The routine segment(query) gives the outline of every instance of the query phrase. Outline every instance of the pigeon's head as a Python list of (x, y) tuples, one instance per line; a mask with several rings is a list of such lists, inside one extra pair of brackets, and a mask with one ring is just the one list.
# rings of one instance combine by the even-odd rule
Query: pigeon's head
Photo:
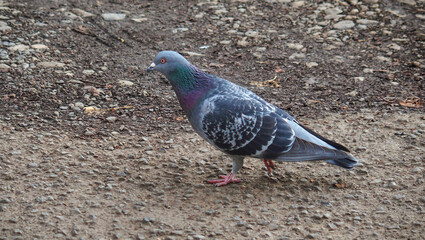
[(154, 60), (154, 61), (147, 69), (148, 72), (154, 70), (156, 70), (168, 77), (169, 76), (174, 72), (179, 69), (183, 67), (191, 65), (183, 56), (176, 52), (172, 51), (160, 51), (162, 52), (158, 53)]

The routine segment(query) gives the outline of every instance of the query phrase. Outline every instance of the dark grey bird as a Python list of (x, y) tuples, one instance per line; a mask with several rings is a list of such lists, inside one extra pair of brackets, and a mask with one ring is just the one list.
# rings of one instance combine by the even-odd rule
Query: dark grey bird
[(182, 107), (195, 131), (205, 140), (230, 156), (233, 160), (231, 172), (227, 175), (221, 175), (219, 179), (207, 181), (220, 186), (241, 181), (235, 175), (242, 166), (245, 157), (262, 158), (269, 174), (273, 165), (272, 160), (283, 162), (310, 161), (324, 160), (329, 163), (351, 170), (358, 162), (349, 152), (347, 148), (323, 137), (302, 125), (286, 112), (271, 104), (247, 89), (226, 80), (202, 71), (193, 65), (177, 52), (171, 51), (161, 51), (155, 58), (153, 63), (148, 67), (147, 71), (156, 70), (162, 73), (170, 82)]

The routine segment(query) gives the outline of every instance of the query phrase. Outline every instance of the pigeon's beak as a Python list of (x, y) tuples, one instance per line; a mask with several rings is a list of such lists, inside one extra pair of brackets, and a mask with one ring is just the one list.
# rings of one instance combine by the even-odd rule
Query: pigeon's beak
[(146, 71), (149, 72), (154, 70), (156, 65), (155, 63), (152, 63), (147, 69)]

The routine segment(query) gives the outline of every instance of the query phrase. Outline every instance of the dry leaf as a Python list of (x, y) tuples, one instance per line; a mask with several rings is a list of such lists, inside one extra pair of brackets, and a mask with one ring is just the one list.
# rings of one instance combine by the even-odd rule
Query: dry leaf
[(342, 182), (341, 182), (334, 184), (335, 186), (336, 187), (340, 189), (346, 188), (346, 184)]
[(209, 66), (212, 67), (221, 68), (225, 66), (225, 64), (217, 63), (210, 63)]
[(281, 73), (285, 72), (285, 70), (281, 69), (278, 65), (275, 70), (276, 73)]
[(277, 80), (277, 76), (276, 75), (273, 79), (262, 81), (264, 82), (258, 82), (252, 81), (251, 80), (250, 85), (253, 85), (259, 87), (273, 87), (278, 88), (281, 86), (277, 83), (276, 78)]
[(93, 106), (88, 106), (90, 107), (84, 107), (83, 109), (85, 114), (93, 115), (98, 114), (102, 113), (101, 112), (101, 109), (98, 108)]
[(389, 73), (388, 72), (387, 77), (389, 80), (394, 80), (395, 79), (395, 75), (393, 73)]
[(424, 101), (419, 99), (420, 98), (407, 98), (407, 99), (400, 101), (399, 100), (399, 105), (406, 107), (417, 108), (425, 107), (424, 106)]
[(281, 87), (280, 86), (275, 80), (267, 80), (263, 82), (266, 83), (264, 84), (277, 88)]
[(84, 89), (91, 93), (94, 96), (99, 96), (102, 92), (103, 94), (103, 90), (97, 88), (93, 86), (84, 86)]
[(72, 29), (75, 31), (82, 34), (86, 35), (90, 35), (90, 30), (87, 28), (80, 25)]

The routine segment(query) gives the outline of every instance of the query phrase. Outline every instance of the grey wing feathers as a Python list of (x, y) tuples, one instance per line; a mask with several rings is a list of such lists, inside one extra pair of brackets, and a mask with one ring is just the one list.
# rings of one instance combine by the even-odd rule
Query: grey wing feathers
[(273, 112), (274, 108), (260, 102), (255, 99), (247, 98), (248, 99), (218, 95), (208, 100), (209, 107), (204, 108), (205, 112), (202, 119), (202, 128), (208, 141), (209, 141), (225, 152), (236, 155), (264, 157), (274, 158), (290, 149), (295, 138), (294, 133), (290, 127), (283, 118)]
[(332, 149), (336, 149), (348, 152), (350, 151), (345, 147), (344, 146), (333, 141), (329, 140), (310, 129), (304, 126), (299, 123), (287, 113), (284, 111), (280, 109), (278, 109), (277, 113), (287, 120), (288, 123), (295, 133), (295, 136), (306, 141), (308, 141), (318, 145), (321, 146)]
[(335, 148), (339, 150), (345, 151), (346, 152), (350, 152), (349, 149), (342, 145), (333, 141), (329, 140), (315, 132), (311, 129), (303, 125), (298, 123), (302, 128), (303, 128), (309, 133), (323, 141)]

